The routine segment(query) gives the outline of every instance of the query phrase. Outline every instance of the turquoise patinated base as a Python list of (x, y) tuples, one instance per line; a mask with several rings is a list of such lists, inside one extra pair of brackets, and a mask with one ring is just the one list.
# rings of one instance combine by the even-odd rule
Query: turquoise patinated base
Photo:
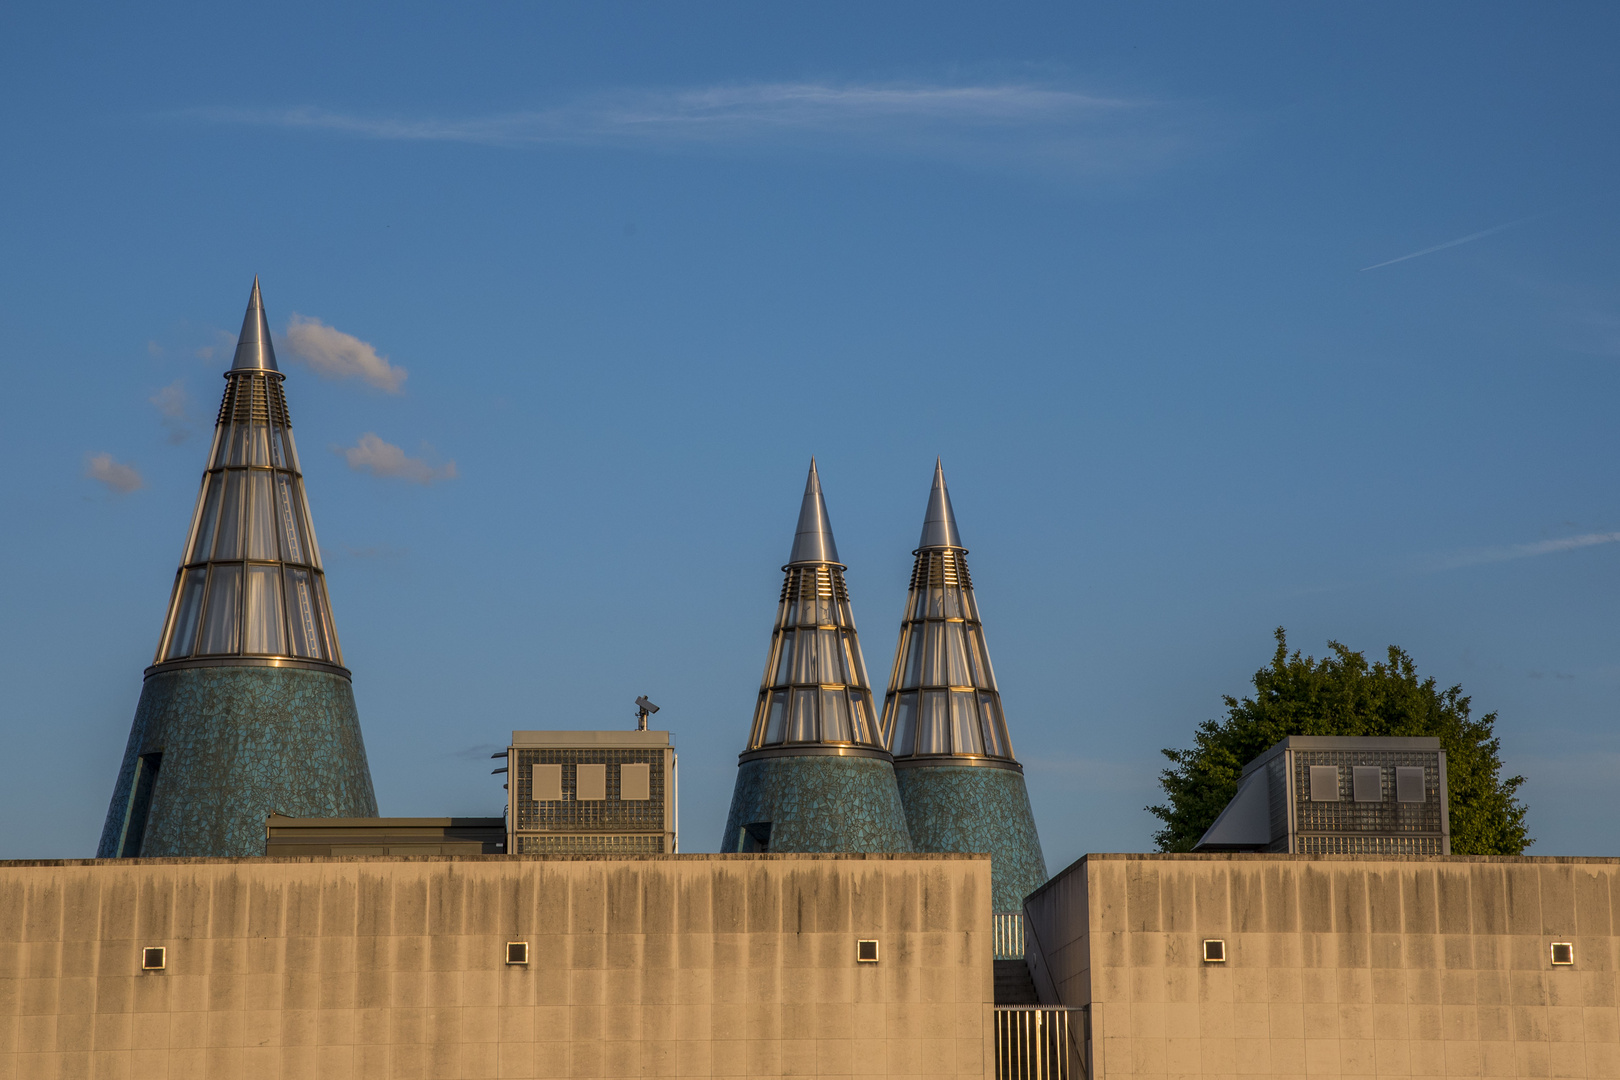
[(1046, 867), (1022, 774), (1016, 770), (986, 767), (931, 765), (896, 769), (896, 775), (912, 841), (917, 852), (989, 852), (992, 856), (992, 904), (996, 912), (1021, 912), (1024, 898), (1047, 880)]
[(98, 857), (137, 854), (141, 856), (252, 856), (264, 853), (265, 818), (273, 811), (296, 817), (376, 817), (377, 805), (349, 680), (335, 673), (296, 668), (218, 666), (155, 672), (144, 684), (98, 851)]
[(740, 833), (750, 824), (771, 823), (767, 850), (774, 852), (912, 852), (892, 764), (877, 757), (804, 756), (769, 757), (740, 763), (730, 811), (720, 847), (721, 852), (738, 852)]

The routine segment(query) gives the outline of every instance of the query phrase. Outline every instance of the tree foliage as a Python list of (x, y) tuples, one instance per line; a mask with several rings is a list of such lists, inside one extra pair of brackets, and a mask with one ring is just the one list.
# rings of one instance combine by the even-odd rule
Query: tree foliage
[(1240, 699), (1225, 695), (1226, 719), (1205, 721), (1197, 728), (1192, 749), (1161, 751), (1174, 765), (1160, 773), (1167, 803), (1146, 808), (1165, 823), (1154, 837), (1161, 851), (1190, 851), (1235, 794), (1243, 765), (1289, 735), (1356, 736), (1438, 736), (1446, 753), (1452, 853), (1474, 855), (1518, 855), (1532, 843), (1525, 826), (1526, 806), (1514, 797), (1524, 777), (1501, 777), (1500, 741), (1493, 732), (1496, 712), (1472, 720), (1469, 700), (1456, 685), (1441, 692), (1433, 678), (1419, 680), (1411, 657), (1398, 647), (1389, 646), (1387, 660), (1369, 664), (1364, 655), (1331, 641), (1332, 654), (1319, 659), (1288, 652), (1285, 631), (1279, 626), (1271, 665), (1253, 675), (1254, 695)]

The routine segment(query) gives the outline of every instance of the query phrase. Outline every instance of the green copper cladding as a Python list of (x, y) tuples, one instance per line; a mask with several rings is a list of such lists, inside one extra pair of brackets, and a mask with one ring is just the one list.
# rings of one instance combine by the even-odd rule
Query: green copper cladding
[(812, 460), (785, 578), (749, 737), (741, 757), (731, 809), (720, 851), (863, 852), (912, 851), (892, 766), (873, 707), (871, 688), (816, 466)]
[(989, 852), (992, 856), (993, 902), (997, 912), (1021, 911), (1023, 899), (1047, 880), (1045, 865), (1021, 767), (1015, 757), (974, 591), (941, 464), (937, 461), (885, 704), (884, 721), (912, 841), (918, 852)]
[(98, 857), (255, 855), (263, 853), (263, 821), (271, 811), (298, 816), (376, 816), (377, 808), (350, 684), (337, 635), (268, 323), (255, 279), (204, 474), (153, 664), (148, 671), (98, 850)]

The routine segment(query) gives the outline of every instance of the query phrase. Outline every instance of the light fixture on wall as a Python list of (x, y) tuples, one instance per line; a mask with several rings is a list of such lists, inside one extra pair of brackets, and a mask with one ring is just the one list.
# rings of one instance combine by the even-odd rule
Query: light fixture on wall
[(529, 943), (525, 941), (514, 941), (506, 943), (506, 951), (505, 964), (510, 965), (527, 965), (529, 961)]
[(1223, 939), (1205, 939), (1202, 943), (1202, 960), (1207, 963), (1224, 963), (1226, 959), (1225, 943)]
[(877, 940), (871, 939), (862, 939), (857, 941), (857, 963), (877, 963), (879, 959), (879, 944)]
[(142, 949), (142, 969), (147, 971), (162, 970), (166, 969), (166, 947), (147, 947)]
[(1573, 944), (1568, 942), (1555, 942), (1550, 944), (1551, 963), (1556, 966), (1568, 966), (1574, 964), (1574, 955)]

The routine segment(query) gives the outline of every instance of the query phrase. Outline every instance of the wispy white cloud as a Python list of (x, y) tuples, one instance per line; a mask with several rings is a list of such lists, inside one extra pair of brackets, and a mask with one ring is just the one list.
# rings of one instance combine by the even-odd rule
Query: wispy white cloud
[(414, 458), (406, 455), (402, 448), (384, 441), (374, 433), (369, 432), (362, 435), (354, 447), (331, 447), (334, 451), (344, 456), (351, 470), (368, 473), (374, 476), (401, 479), (427, 486), (439, 481), (454, 479), (458, 474), (455, 462), (451, 460), (442, 466), (433, 466), (423, 458)]
[(957, 85), (908, 83), (854, 84), (802, 82), (742, 84), (682, 89), (612, 91), (547, 108), (458, 117), (375, 116), (310, 107), (269, 110), (211, 109), (187, 110), (185, 117), (213, 122), (272, 126), (388, 140), (452, 142), (508, 147), (560, 144), (685, 147), (727, 147), (794, 144), (887, 153), (962, 154), (989, 150), (1005, 161), (1043, 161), (1093, 173), (1129, 170), (1161, 160), (1185, 147), (1193, 133), (1188, 110), (1150, 99), (1097, 95), (1067, 88), (1010, 82)]
[(102, 484), (111, 492), (118, 495), (127, 494), (143, 487), (144, 481), (137, 469), (130, 465), (117, 462), (110, 453), (98, 453), (89, 456), (86, 461), (85, 476)]
[(188, 417), (189, 399), (182, 379), (164, 387), (147, 400), (159, 410), (162, 425), (168, 433), (167, 438), (170, 443), (177, 444), (184, 442), (192, 432), (192, 425)]
[(369, 343), (324, 324), (320, 320), (293, 313), (284, 336), (292, 352), (322, 377), (333, 379), (360, 378), (376, 388), (392, 394), (402, 393), (402, 386), (409, 374), (406, 370), (392, 364)]
[(1436, 556), (1423, 562), (1422, 570), (1435, 571), (1549, 555), (1592, 546), (1620, 542), (1620, 532), (1602, 532), (1514, 545), (1473, 548)]
[(1362, 272), (1373, 270), (1403, 262), (1443, 250), (1469, 243), (1546, 216), (1545, 214), (1537, 214), (1483, 230), (1392, 259), (1361, 268)]

